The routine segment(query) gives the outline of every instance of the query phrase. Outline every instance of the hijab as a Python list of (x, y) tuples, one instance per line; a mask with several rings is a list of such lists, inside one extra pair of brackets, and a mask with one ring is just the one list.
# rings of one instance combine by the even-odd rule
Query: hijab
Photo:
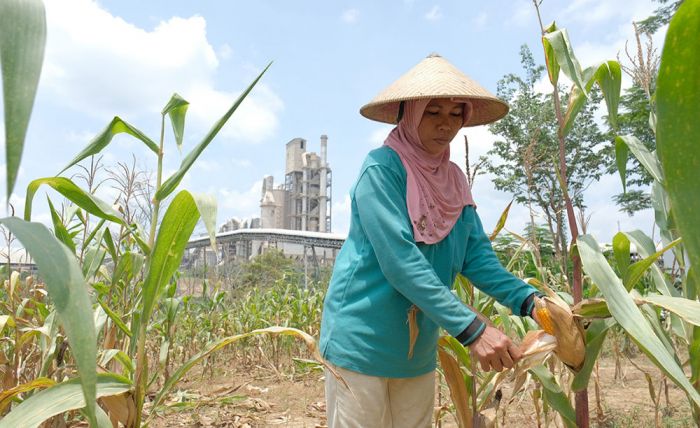
[[(397, 152), (407, 173), (406, 197), (409, 216), (412, 224), (415, 241), (433, 245), (445, 238), (450, 232), (460, 216), (464, 206), (475, 205), (471, 194), (470, 187), (462, 170), (454, 163), (450, 161), (450, 151), (449, 146), (440, 154), (434, 155), (425, 150), (420, 140), (418, 130), (425, 109), (429, 103), (430, 99), (404, 101), (403, 116), (396, 127), (391, 131), (384, 144)], [(463, 124), (471, 113), (471, 105), (465, 103)]]

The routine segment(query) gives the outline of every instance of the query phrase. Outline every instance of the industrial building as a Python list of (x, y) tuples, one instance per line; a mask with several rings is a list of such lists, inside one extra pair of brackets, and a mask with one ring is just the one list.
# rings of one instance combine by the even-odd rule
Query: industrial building
[(314, 152), (307, 152), (307, 141), (302, 138), (294, 138), (286, 144), (286, 163), (284, 183), (275, 187), (273, 176), (264, 177), (262, 186), (261, 209), (261, 227), (266, 228), (321, 232), (331, 232), (331, 170), (327, 162), (327, 145), (328, 139), (326, 135), (320, 135), (320, 155)]
[[(190, 268), (202, 264), (212, 266), (222, 261), (237, 258), (246, 259), (263, 252), (267, 248), (281, 249), (285, 255), (306, 261), (310, 260), (316, 264), (334, 260), (339, 247), (337, 243), (344, 241), (344, 236), (331, 235), (331, 170), (327, 161), (327, 150), (328, 136), (320, 135), (320, 154), (308, 151), (307, 140), (295, 137), (286, 144), (286, 159), (284, 183), (275, 185), (273, 176), (265, 176), (263, 180), (260, 205), (260, 217), (245, 220), (231, 219), (219, 229), (219, 249), (215, 252), (201, 243), (207, 240), (203, 237), (194, 237), (190, 240), (183, 264)], [(285, 233), (284, 230), (299, 232)]]

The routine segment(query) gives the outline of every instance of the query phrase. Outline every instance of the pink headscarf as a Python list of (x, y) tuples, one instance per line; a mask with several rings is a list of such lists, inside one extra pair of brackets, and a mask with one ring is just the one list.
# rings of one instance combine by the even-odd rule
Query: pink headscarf
[[(418, 127), (430, 99), (405, 101), (403, 116), (398, 125), (393, 129), (384, 143), (398, 153), (407, 174), (407, 206), (413, 229), (415, 242), (437, 243), (447, 236), (461, 214), (464, 206), (475, 205), (471, 194), (470, 187), (464, 174), (458, 166), (450, 161), (450, 153), (449, 146), (441, 155), (433, 155), (425, 150), (419, 138)], [(471, 108), (465, 108), (465, 121), (471, 113)]]

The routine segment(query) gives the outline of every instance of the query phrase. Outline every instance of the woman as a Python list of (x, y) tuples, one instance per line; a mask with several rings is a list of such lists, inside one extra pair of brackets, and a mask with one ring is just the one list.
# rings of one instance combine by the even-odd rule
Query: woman
[[(352, 212), (349, 236), (338, 255), (324, 305), (320, 344), (323, 357), (336, 367), (349, 389), (326, 373), (328, 427), (424, 427), (430, 425), (433, 410), (437, 339), (440, 326), (470, 349), (484, 370), (511, 368), (521, 357), (519, 350), (501, 331), (486, 325), (450, 291), (457, 273), (462, 273), (476, 286), (522, 317), (531, 313), (536, 290), (507, 272), (498, 261), (478, 217), (466, 178), (458, 166), (449, 161), (449, 144), (462, 127), (484, 124), (497, 120), (507, 113), (506, 105), (439, 56), (430, 55), (359, 111), (371, 120), (399, 124), (391, 131), (383, 147), (370, 152), (351, 191)], [(414, 316), (419, 334), (412, 344), (408, 320)]]

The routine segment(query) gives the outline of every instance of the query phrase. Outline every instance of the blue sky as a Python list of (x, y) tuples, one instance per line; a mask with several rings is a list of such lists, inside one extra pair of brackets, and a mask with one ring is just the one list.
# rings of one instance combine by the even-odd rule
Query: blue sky
[[(160, 111), (174, 91), (190, 101), (182, 155), (176, 150), (170, 129), (166, 128), (166, 177), (177, 169), (181, 160), (269, 60), (275, 62), (254, 91), (185, 178), (182, 188), (214, 194), (219, 202), (218, 225), (233, 217), (244, 218), (258, 215), (262, 176), (273, 174), (277, 184), (284, 178), (284, 145), (295, 136), (309, 140), (309, 150), (318, 151), (320, 134), (329, 136), (328, 157), (333, 173), (333, 232), (347, 232), (349, 215), (348, 191), (367, 152), (381, 144), (390, 127), (362, 118), (357, 110), (373, 96), (431, 52), (438, 52), (494, 93), (497, 81), (507, 73), (520, 71), (519, 48), (527, 43), (541, 64), (542, 57), (537, 18), (531, 0), (477, 2), (405, 0), (387, 1), (223, 1), (47, 0), (48, 39), (45, 62), (17, 185), (11, 200), (21, 215), (27, 183), (35, 178), (57, 174), (116, 114), (156, 140), (160, 129)], [(600, 0), (544, 1), (541, 7), (545, 25), (555, 19), (560, 27), (566, 27), (582, 66), (615, 57), (633, 37), (632, 21), (646, 18), (658, 5), (650, 0), (631, 0), (623, 3)], [(618, 176), (608, 176), (591, 186), (585, 197), (592, 217), (589, 230), (602, 241), (609, 241), (618, 228), (651, 230), (653, 214), (650, 210), (631, 218), (619, 212), (610, 197), (621, 190)], [(487, 229), (492, 227), (511, 196), (493, 189), (489, 176), (479, 176), (472, 191)], [(155, 157), (129, 137), (118, 137), (106, 151), (105, 164), (131, 160), (129, 153), (135, 153), (139, 167), (155, 170)], [(486, 152), (494, 138), (485, 127), (468, 129), (473, 159)], [(524, 208), (516, 206), (506, 227), (519, 232), (528, 218)], [(452, 159), (461, 166), (465, 162), (461, 133), (452, 147)], [(47, 207), (38, 201), (32, 219), (49, 223)], [(113, 196), (106, 187), (102, 196), (109, 200)], [(550, 89), (541, 82), (542, 91)], [(661, 46), (662, 33), (656, 39)]]

